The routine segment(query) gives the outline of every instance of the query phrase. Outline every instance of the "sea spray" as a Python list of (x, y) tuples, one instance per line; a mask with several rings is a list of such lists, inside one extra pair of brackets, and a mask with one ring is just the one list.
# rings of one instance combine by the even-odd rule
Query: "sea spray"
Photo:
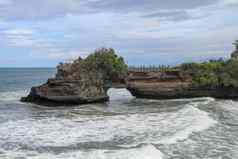
[(17, 91), (13, 91), (7, 92), (9, 91), (5, 92), (0, 92), (0, 101), (19, 101), (22, 96), (24, 96), (30, 92), (27, 90), (19, 90)]

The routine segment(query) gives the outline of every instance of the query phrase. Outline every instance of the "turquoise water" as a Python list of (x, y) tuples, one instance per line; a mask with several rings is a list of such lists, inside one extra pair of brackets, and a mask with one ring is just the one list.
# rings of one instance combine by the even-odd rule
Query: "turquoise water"
[(50, 77), (54, 77), (55, 69), (0, 69), (0, 159), (60, 159), (64, 158), (77, 159), (238, 159), (238, 102), (230, 100), (218, 100), (211, 98), (183, 99), (175, 100), (156, 100), (136, 99), (130, 95), (130, 93), (124, 89), (110, 89), (108, 93), (111, 99), (109, 103), (83, 105), (68, 107), (45, 107), (33, 104), (28, 104), (19, 102), (20, 97), (27, 95), (31, 87), (45, 82)]

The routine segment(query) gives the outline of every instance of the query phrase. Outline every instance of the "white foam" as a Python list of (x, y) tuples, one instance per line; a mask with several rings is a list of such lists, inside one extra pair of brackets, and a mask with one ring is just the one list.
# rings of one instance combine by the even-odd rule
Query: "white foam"
[(163, 153), (161, 152), (153, 146), (152, 145), (148, 145), (140, 148), (135, 148), (124, 150), (94, 150), (82, 151), (78, 151), (63, 153), (58, 154), (46, 153), (42, 153), (38, 154), (33, 152), (14, 152), (16, 153), (8, 152), (7, 154), (8, 158), (13, 158), (18, 157), (18, 158), (22, 157), (24, 158), (28, 154), (32, 154), (31, 159), (60, 159), (64, 158), (71, 159), (162, 159), (163, 157)]
[[(161, 152), (153, 146), (152, 145), (148, 145), (140, 148), (136, 148), (125, 150), (98, 150), (90, 152), (77, 153), (80, 155), (76, 158), (89, 159), (162, 159), (163, 157), (163, 156), (162, 152)], [(66, 156), (63, 156), (67, 158), (67, 153)], [(72, 155), (71, 153), (70, 155)]]
[(176, 99), (172, 99), (168, 101), (186, 101), (195, 102), (199, 100), (201, 100), (206, 103), (203, 104), (208, 103), (214, 101), (215, 101), (215, 99), (211, 97), (202, 97), (198, 98), (190, 98)]
[(110, 97), (110, 101), (119, 100), (133, 99), (134, 98), (131, 94), (127, 89), (118, 89), (112, 88), (110, 89), (109, 89), (107, 93)]
[[(64, 117), (60, 118), (52, 117), (36, 119), (32, 118), (27, 118), (23, 120), (9, 121), (0, 124), (0, 150), (3, 154), (10, 158), (19, 157), (23, 157), (27, 154), (35, 154), (30, 157), (34, 159), (49, 158), (94, 159), (160, 159), (164, 155), (151, 144), (173, 144), (185, 140), (194, 132), (204, 131), (217, 123), (215, 120), (210, 117), (208, 113), (197, 108), (198, 105), (207, 104), (213, 100), (211, 97), (203, 100), (191, 102), (178, 111), (174, 112), (155, 113), (129, 114), (109, 116), (96, 115), (87, 116), (71, 114), (68, 111), (69, 118)], [(57, 154), (47, 153), (43, 153), (39, 154), (35, 151), (29, 152), (18, 151), (20, 145), (26, 145), (34, 149), (35, 148), (47, 146), (71, 146), (78, 143), (91, 142), (106, 142), (108, 141), (114, 142), (118, 146), (127, 147), (130, 149), (116, 150), (102, 150), (74, 151)], [(20, 143), (15, 145), (13, 145), (12, 151), (7, 151), (1, 148), (6, 142), (9, 143)], [(137, 148), (130, 148), (133, 146), (137, 146), (142, 144), (148, 145)], [(121, 139), (128, 142), (126, 143), (116, 143)]]
[(228, 111), (230, 111), (234, 113), (238, 111), (238, 102), (233, 100), (225, 100), (222, 102), (223, 103), (219, 105), (219, 106)]
[[(178, 129), (176, 133), (173, 135), (169, 137), (167, 137), (161, 140), (160, 143), (167, 144), (173, 144), (179, 141), (185, 140), (186, 139), (194, 132), (199, 132), (205, 130), (209, 128), (217, 123), (218, 122), (207, 115), (209, 114), (205, 112), (193, 107), (194, 108), (189, 109), (187, 113), (192, 115), (196, 115), (194, 114), (198, 112), (199, 116), (195, 117), (190, 116), (190, 120), (189, 122), (184, 124), (183, 128)], [(183, 121), (175, 121), (176, 124)]]
[[(206, 130), (217, 122), (209, 116), (209, 114), (195, 107), (196, 103), (185, 106), (184, 108), (176, 112), (137, 114), (120, 115), (110, 116), (88, 116), (88, 117), (77, 115), (72, 119), (51, 117), (43, 119), (28, 119), (17, 121), (10, 121), (0, 124), (0, 134), (1, 138), (6, 139), (10, 142), (14, 142), (16, 141), (33, 146), (66, 146), (81, 142), (102, 142), (114, 140), (120, 138), (125, 138), (130, 137), (132, 141), (129, 143), (121, 144), (125, 146), (131, 145), (135, 146), (142, 143), (148, 144), (155, 143), (170, 144), (188, 138), (191, 133)], [(1, 140), (0, 145), (3, 144)]]
[(5, 92), (0, 92), (0, 101), (15, 101), (20, 100), (20, 98), (27, 95), (28, 91), (29, 90), (21, 90), (17, 91)]

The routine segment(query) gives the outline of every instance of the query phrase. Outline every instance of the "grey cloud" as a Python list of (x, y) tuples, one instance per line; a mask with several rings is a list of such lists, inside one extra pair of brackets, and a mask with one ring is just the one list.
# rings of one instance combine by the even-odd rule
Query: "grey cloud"
[[(5, 3), (0, 3), (0, 17), (7, 19), (27, 19), (50, 18), (54, 17), (64, 16), (68, 14), (83, 14), (103, 12), (103, 13), (108, 12), (116, 12), (121, 14), (131, 12), (137, 12), (141, 13), (154, 12), (162, 10), (177, 10), (190, 9), (208, 5), (216, 3), (219, 0), (181, 0), (177, 1), (171, 0), (135, 0), (90, 0), (42, 0), (38, 1), (26, 0), (4, 0)], [(180, 18), (182, 15), (184, 19), (187, 15), (181, 13)]]
[(156, 18), (160, 20), (178, 21), (190, 19), (194, 18), (196, 17), (193, 17), (187, 12), (183, 10), (181, 11), (160, 11), (155, 13), (149, 14), (147, 14), (141, 17), (148, 18)]
[(181, 0), (177, 1), (173, 0), (165, 0), (167, 1), (161, 0), (122, 0), (112, 0), (108, 1), (104, 0), (99, 0), (101, 1), (94, 1), (87, 3), (97, 9), (112, 10), (117, 10), (122, 12), (127, 11), (134, 11), (130, 9), (134, 9), (149, 10), (172, 9), (190, 9), (202, 6), (204, 6), (216, 3), (219, 0)]
[(20, 19), (33, 19), (58, 17), (67, 15), (69, 13), (79, 13), (77, 14), (83, 13), (92, 12), (92, 9), (88, 8), (87, 5), (85, 5), (87, 1), (85, 0), (84, 2), (80, 1), (70, 0), (42, 0), (38, 1), (26, 0), (20, 0), (22, 1), (16, 0), (11, 0), (11, 3), (6, 4), (2, 5), (0, 3), (0, 17), (7, 19), (12, 19), (16, 20)]

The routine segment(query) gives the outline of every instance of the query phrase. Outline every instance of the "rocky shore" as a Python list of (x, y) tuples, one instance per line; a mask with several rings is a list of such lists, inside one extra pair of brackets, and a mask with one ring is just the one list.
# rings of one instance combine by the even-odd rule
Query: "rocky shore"
[(192, 78), (188, 75), (184, 74), (180, 71), (169, 71), (165, 72), (131, 72), (127, 80), (127, 88), (131, 93), (134, 96), (138, 98), (159, 99), (170, 99), (185, 98), (206, 97), (210, 97), (226, 99), (238, 99), (238, 89), (233, 87), (211, 87), (207, 86), (201, 87), (197, 87), (193, 86), (192, 82)]
[(231, 59), (226, 60), (222, 59), (216, 60), (212, 60), (200, 63), (187, 63), (174, 67), (163, 68), (156, 70), (147, 70), (143, 71), (130, 70), (124, 62), (123, 58), (116, 55), (114, 49), (100, 49), (91, 54), (86, 59), (79, 58), (71, 63), (63, 63), (58, 66), (55, 78), (49, 80), (44, 84), (40, 86), (32, 88), (30, 93), (27, 97), (23, 97), (20, 101), (35, 103), (42, 105), (52, 106), (63, 105), (73, 105), (108, 101), (109, 99), (107, 92), (109, 88), (115, 87), (126, 88), (130, 91), (132, 95), (138, 98), (161, 99), (191, 98), (198, 97), (210, 97), (228, 99), (238, 99), (238, 42), (236, 42), (236, 51), (232, 52)]
[(161, 99), (191, 98), (198, 97), (210, 97), (226, 99), (238, 99), (238, 40), (234, 43), (236, 50), (231, 54), (231, 58), (226, 60), (222, 59), (206, 61), (205, 62), (195, 63), (196, 62), (182, 64), (174, 67), (170, 67), (163, 69), (155, 71), (153, 70), (149, 72), (147, 68), (145, 71), (139, 69), (138, 71), (134, 70), (129, 72), (129, 75), (127, 79), (127, 88), (134, 96), (138, 98)]

